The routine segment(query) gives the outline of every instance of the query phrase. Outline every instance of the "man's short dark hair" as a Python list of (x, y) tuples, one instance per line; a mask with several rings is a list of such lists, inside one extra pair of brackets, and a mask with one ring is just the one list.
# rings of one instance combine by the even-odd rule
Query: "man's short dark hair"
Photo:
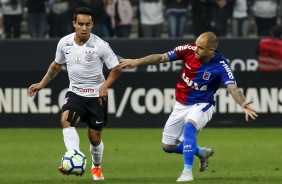
[(93, 14), (93, 10), (91, 8), (85, 7), (80, 7), (76, 8), (76, 9), (73, 16), (73, 21), (76, 21), (77, 19), (77, 15), (80, 14), (90, 15), (92, 19), (92, 21), (94, 21)]
[(282, 26), (280, 25), (276, 25), (272, 27), (271, 32), (272, 36), (278, 38), (278, 39), (282, 39)]

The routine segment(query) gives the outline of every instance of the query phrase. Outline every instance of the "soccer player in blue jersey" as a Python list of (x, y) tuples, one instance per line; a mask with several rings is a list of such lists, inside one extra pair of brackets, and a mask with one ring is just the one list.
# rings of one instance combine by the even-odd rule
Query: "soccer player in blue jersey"
[(192, 168), (195, 154), (200, 158), (200, 171), (204, 171), (207, 167), (208, 159), (213, 153), (213, 149), (206, 147), (197, 147), (196, 134), (211, 120), (215, 107), (215, 102), (214, 95), (220, 86), (223, 85), (233, 98), (242, 108), (245, 114), (246, 122), (249, 118), (256, 119), (258, 116), (255, 110), (250, 106), (251, 102), (246, 101), (242, 91), (237, 88), (236, 80), (228, 63), (224, 57), (217, 51), (218, 41), (217, 36), (212, 32), (205, 32), (198, 37), (195, 43), (188, 44), (176, 47), (174, 50), (163, 54), (155, 54), (137, 59), (121, 59), (119, 66), (126, 68), (131, 68), (146, 64), (157, 64), (167, 62), (172, 62), (176, 60), (183, 60), (183, 67), (181, 75), (176, 87), (176, 103), (171, 114), (168, 119), (163, 130), (162, 147), (165, 152), (172, 153), (179, 153), (183, 154), (184, 160), (184, 170), (176, 182), (193, 181)]

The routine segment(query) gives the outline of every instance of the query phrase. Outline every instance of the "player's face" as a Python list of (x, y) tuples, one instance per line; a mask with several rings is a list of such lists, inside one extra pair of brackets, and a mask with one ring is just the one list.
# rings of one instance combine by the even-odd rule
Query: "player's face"
[(206, 39), (200, 36), (196, 41), (196, 46), (195, 57), (203, 62), (207, 62), (208, 61), (213, 57), (214, 49), (215, 48), (208, 47), (206, 43), (207, 42)]
[(87, 41), (90, 36), (91, 31), (93, 27), (93, 23), (92, 18), (90, 15), (82, 14), (78, 14), (76, 20), (77, 21), (73, 21), (73, 25), (75, 29), (77, 39), (80, 39), (82, 41)]

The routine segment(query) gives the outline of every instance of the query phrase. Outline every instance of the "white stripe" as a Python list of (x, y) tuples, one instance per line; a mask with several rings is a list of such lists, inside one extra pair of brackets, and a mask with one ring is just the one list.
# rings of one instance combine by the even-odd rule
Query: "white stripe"
[(124, 94), (120, 104), (118, 108), (118, 110), (116, 114), (116, 117), (121, 117), (121, 116), (123, 112), (127, 101), (128, 101), (130, 94), (132, 90), (132, 89), (131, 87), (127, 87)]
[(259, 57), (259, 61), (261, 61), (261, 60), (275, 63), (282, 63), (282, 60), (275, 59), (271, 58), (261, 57)]
[(279, 68), (280, 69), (281, 68), (282, 70), (282, 64), (281, 66), (269, 65), (265, 64), (261, 64), (260, 63), (259, 68), (271, 68), (275, 69)]

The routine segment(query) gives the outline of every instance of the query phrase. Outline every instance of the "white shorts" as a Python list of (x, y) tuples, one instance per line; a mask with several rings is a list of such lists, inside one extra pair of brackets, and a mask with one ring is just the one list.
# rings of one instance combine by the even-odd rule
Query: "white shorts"
[(169, 145), (175, 145), (179, 143), (179, 142), (183, 140), (183, 127), (186, 121), (186, 120), (190, 119), (194, 121), (196, 124), (197, 131), (200, 131), (211, 119), (215, 109), (214, 105), (212, 105), (208, 103), (199, 103), (192, 105), (185, 105), (178, 102), (176, 102), (172, 112), (167, 121), (164, 128), (163, 133), (162, 143)]

